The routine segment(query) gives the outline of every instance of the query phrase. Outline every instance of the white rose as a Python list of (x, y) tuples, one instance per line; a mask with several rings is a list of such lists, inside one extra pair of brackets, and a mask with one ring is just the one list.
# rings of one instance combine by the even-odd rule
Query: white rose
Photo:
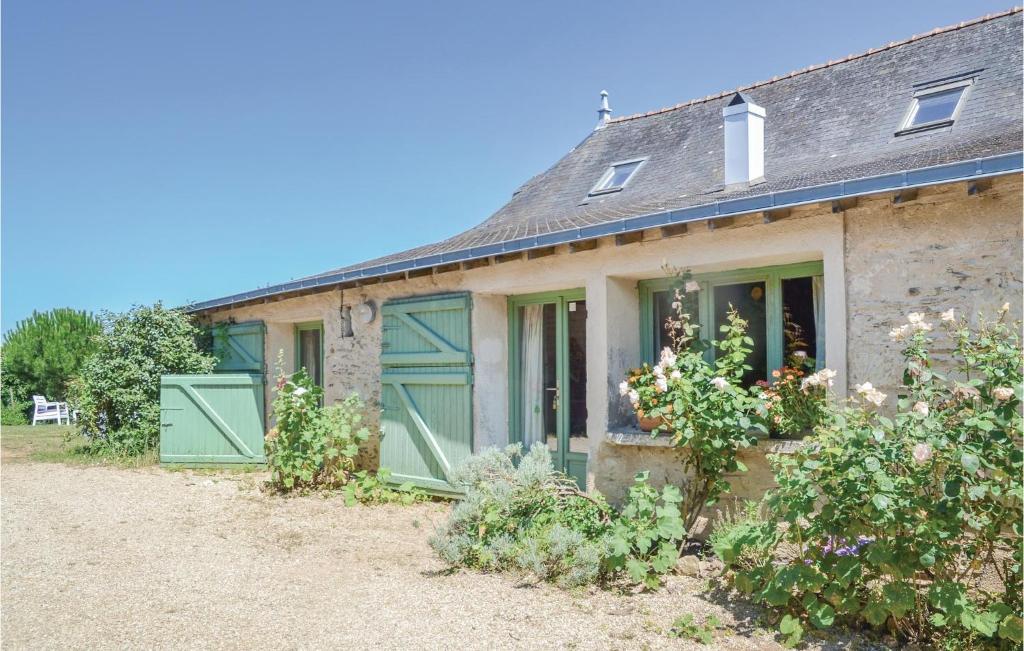
[(870, 382), (866, 382), (862, 384), (855, 384), (854, 388), (857, 393), (863, 395), (875, 389)]
[(1014, 395), (1013, 389), (1009, 387), (998, 387), (993, 389), (992, 393), (995, 398), (1000, 401), (1010, 400)]
[(682, 377), (681, 373), (678, 369), (674, 369), (670, 374), (670, 378), (673, 379), (679, 379)]
[(900, 341), (904, 339), (909, 329), (909, 325), (901, 325), (903, 326), (896, 327), (890, 330), (889, 335), (890, 338), (895, 341)]
[(627, 395), (630, 389), (627, 381), (622, 381), (619, 385), (619, 393), (621, 397)]
[(912, 453), (912, 457), (917, 464), (922, 464), (928, 461), (932, 456), (932, 449), (930, 445), (926, 443), (919, 443), (914, 446)]
[(887, 395), (877, 390), (871, 390), (864, 395), (865, 399), (873, 404), (877, 407), (881, 405), (884, 401), (886, 399)]
[(298, 387), (293, 391), (293, 395), (297, 396), (301, 396), (306, 393), (307, 393), (307, 389), (303, 387)]
[(798, 350), (793, 353), (793, 356), (799, 359), (805, 359), (807, 356), (807, 352), (802, 350)]
[(715, 377), (710, 381), (718, 390), (723, 391), (729, 386), (729, 382), (725, 378), (719, 377)]
[(670, 347), (666, 347), (661, 351), (660, 358), (660, 362), (663, 367), (670, 367), (676, 365), (677, 357)]
[(929, 406), (926, 402), (922, 401), (918, 401), (913, 405), (912, 410), (917, 413), (923, 416), (929, 416)]
[(639, 393), (635, 390), (630, 390), (627, 394), (631, 403), (632, 403), (634, 407), (638, 404), (639, 400)]
[(668, 384), (666, 378), (662, 376), (658, 378), (655, 382), (655, 386), (658, 391), (662, 393), (666, 392), (668, 389)]
[(801, 390), (806, 393), (808, 389), (812, 388), (821, 384), (821, 378), (817, 374), (813, 374), (803, 379), (800, 386)]

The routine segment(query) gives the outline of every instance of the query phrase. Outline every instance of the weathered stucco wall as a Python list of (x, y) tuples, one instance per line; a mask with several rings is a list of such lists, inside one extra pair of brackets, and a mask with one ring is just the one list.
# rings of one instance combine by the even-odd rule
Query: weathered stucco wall
[[(366, 325), (355, 322), (353, 337), (341, 338), (340, 307), (372, 300), (378, 307), (390, 298), (469, 290), (473, 295), (474, 406), (475, 450), (508, 443), (508, 384), (507, 298), (518, 294), (585, 287), (588, 312), (587, 334), (588, 486), (616, 499), (623, 494), (637, 471), (648, 470), (657, 483), (681, 480), (676, 454), (663, 449), (613, 445), (606, 434), (628, 423), (630, 416), (615, 388), (626, 370), (640, 360), (638, 280), (664, 276), (665, 263), (700, 273), (822, 259), (826, 286), (826, 352), (828, 365), (839, 372), (835, 389), (841, 396), (852, 383), (868, 379), (882, 386), (896, 376), (896, 349), (888, 343), (887, 331), (911, 309), (934, 311), (951, 307), (970, 311), (1011, 301), (1016, 315), (1021, 311), (1021, 196), (1019, 179), (1003, 179), (978, 196), (968, 197), (963, 184), (922, 191), (916, 201), (893, 207), (890, 197), (869, 198), (844, 213), (833, 214), (827, 206), (813, 205), (794, 210), (789, 218), (766, 224), (758, 215), (740, 219), (727, 227), (711, 230), (704, 224), (693, 225), (687, 234), (663, 239), (657, 231), (645, 232), (643, 241), (618, 247), (612, 239), (601, 240), (596, 249), (572, 253), (560, 246), (554, 255), (389, 282), (221, 311), (212, 318), (263, 319), (268, 323), (267, 360), (272, 362), (283, 347), (288, 372), (294, 359), (293, 323), (323, 319), (325, 326), (326, 397), (329, 403), (356, 391), (371, 405), (370, 426), (379, 424), (381, 318)], [(756, 460), (749, 476), (740, 479), (739, 495), (755, 498), (771, 480), (766, 464)], [(366, 465), (377, 464), (376, 446), (371, 444), (362, 461)]]
[(1022, 201), (1020, 177), (1002, 177), (980, 194), (969, 196), (965, 184), (948, 185), (922, 190), (916, 200), (895, 206), (888, 197), (872, 198), (847, 211), (845, 246), (848, 310), (847, 354), (850, 386), (868, 381), (895, 399), (902, 372), (899, 343), (890, 341), (888, 334), (893, 327), (905, 323), (909, 312), (924, 312), (938, 324), (938, 313), (950, 308), (974, 318), (980, 310), (992, 317), (1003, 303), (1010, 302), (1012, 318), (1020, 318), (1022, 295)]

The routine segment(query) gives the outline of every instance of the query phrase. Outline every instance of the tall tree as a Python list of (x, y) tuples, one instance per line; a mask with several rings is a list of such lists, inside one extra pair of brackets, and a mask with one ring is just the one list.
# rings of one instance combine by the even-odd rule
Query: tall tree
[(52, 399), (64, 399), (70, 381), (79, 371), (85, 359), (97, 349), (97, 336), (103, 331), (100, 321), (90, 313), (69, 308), (59, 308), (45, 312), (33, 312), (32, 316), (20, 322), (4, 336), (0, 356), (4, 385), (3, 390), (5, 403), (27, 400), (33, 394), (40, 394)]

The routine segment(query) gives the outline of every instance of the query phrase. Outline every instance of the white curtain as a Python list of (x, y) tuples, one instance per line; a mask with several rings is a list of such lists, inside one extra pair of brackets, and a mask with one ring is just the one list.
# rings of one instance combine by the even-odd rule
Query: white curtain
[(546, 443), (544, 419), (543, 334), (543, 305), (527, 305), (522, 308), (521, 372), (523, 444), (525, 449), (529, 449), (535, 442)]
[(826, 364), (825, 347), (826, 338), (824, 285), (823, 276), (812, 276), (812, 291), (815, 331), (816, 335), (816, 340), (815, 344), (816, 348), (815, 369), (820, 370), (824, 368)]

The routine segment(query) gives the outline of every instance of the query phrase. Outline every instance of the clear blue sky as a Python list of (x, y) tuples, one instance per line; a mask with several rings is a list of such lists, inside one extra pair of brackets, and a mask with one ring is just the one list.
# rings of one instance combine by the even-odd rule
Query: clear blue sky
[(447, 237), (487, 218), (524, 180), (547, 168), (593, 128), (600, 89), (608, 88), (614, 115), (651, 110), (791, 71), (1008, 7), (1011, 1), (719, 2), (406, 2), (280, 2), (7, 0), (2, 14), (2, 326), (5, 331), (34, 310), (61, 306), (119, 310), (160, 299), (176, 305), (282, 282)]

